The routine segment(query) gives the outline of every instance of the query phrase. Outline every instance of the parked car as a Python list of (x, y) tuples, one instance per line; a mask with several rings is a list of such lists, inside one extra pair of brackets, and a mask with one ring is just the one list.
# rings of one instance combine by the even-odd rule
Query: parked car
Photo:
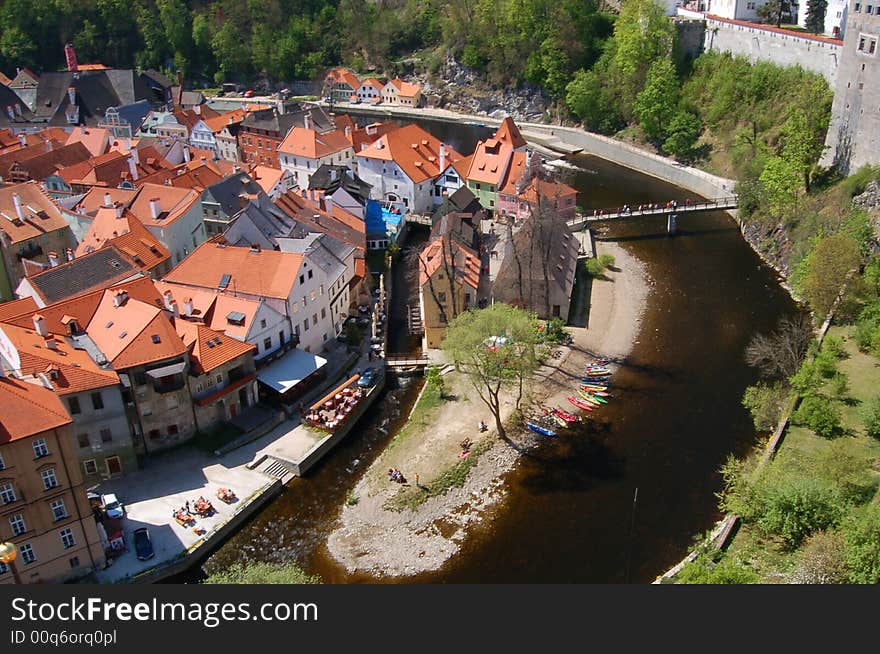
[(154, 557), (155, 554), (148, 528), (139, 528), (134, 531), (134, 544), (136, 555), (138, 560), (148, 560)]
[(105, 494), (101, 496), (101, 502), (104, 508), (105, 513), (108, 517), (115, 518), (120, 518), (124, 516), (125, 511), (123, 503), (116, 498), (115, 494)]
[(360, 377), (357, 381), (357, 385), (362, 388), (366, 388), (372, 386), (375, 382), (376, 371), (373, 367), (368, 367), (362, 372)]

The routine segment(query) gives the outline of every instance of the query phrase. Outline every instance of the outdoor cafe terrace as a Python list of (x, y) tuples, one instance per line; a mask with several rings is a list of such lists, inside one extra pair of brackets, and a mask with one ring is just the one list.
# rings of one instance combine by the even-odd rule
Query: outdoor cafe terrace
[(339, 428), (349, 416), (353, 414), (356, 408), (364, 398), (366, 394), (363, 390), (354, 385), (360, 377), (359, 373), (355, 374), (309, 408), (303, 417), (306, 424), (325, 431), (332, 432)]

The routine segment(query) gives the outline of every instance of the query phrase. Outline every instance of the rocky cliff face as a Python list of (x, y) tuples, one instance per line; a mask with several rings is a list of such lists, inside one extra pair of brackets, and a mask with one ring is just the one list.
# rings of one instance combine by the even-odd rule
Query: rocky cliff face
[(494, 118), (502, 118), (509, 115), (516, 121), (529, 122), (541, 122), (551, 102), (542, 89), (528, 85), (517, 88), (496, 89), (490, 86), (479, 74), (457, 62), (454, 58), (448, 57), (433, 80), (426, 75), (411, 75), (408, 80), (420, 84), (428, 106), (487, 116)]

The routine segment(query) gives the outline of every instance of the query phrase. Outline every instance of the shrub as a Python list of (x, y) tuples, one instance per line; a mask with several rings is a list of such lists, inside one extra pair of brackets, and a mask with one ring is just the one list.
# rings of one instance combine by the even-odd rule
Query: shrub
[(211, 574), (204, 580), (204, 584), (315, 584), (320, 583), (320, 578), (308, 575), (296, 565), (292, 563), (279, 565), (261, 562), (256, 562), (247, 564), (236, 563), (225, 570)]
[(434, 388), (440, 398), (444, 398), (445, 394), (445, 381), (441, 373), (439, 366), (433, 365), (427, 368), (425, 375), (428, 384), (433, 388)]
[(866, 435), (872, 438), (880, 439), (880, 395), (878, 395), (867, 402), (863, 410), (863, 417), (865, 425), (865, 429)]
[(709, 555), (703, 554), (684, 566), (677, 576), (678, 583), (689, 584), (754, 584), (762, 582), (760, 576), (754, 571), (748, 568), (728, 554), (716, 562)]
[(841, 429), (841, 421), (839, 411), (829, 399), (818, 395), (807, 395), (803, 400), (793, 416), (793, 420), (796, 425), (807, 427), (819, 435), (827, 438), (832, 436)]
[(761, 490), (763, 509), (757, 521), (758, 527), (767, 533), (778, 534), (790, 547), (796, 547), (808, 536), (815, 532), (835, 527), (846, 513), (846, 505), (841, 496), (831, 484), (813, 478), (796, 476), (769, 476), (764, 478)]
[(768, 431), (773, 429), (779, 420), (786, 393), (782, 385), (778, 383), (774, 384), (759, 383), (756, 385), (747, 387), (743, 396), (742, 403), (751, 413), (756, 430), (761, 431)]
[(852, 514), (843, 526), (844, 546), (844, 556), (849, 568), (849, 581), (853, 583), (874, 584), (880, 581), (880, 504), (870, 504)]

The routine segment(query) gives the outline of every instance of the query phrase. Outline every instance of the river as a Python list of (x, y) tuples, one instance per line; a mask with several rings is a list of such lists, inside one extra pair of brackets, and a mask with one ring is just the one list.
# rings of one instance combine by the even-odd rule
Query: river
[[(770, 331), (781, 317), (798, 311), (770, 268), (763, 264), (742, 238), (733, 219), (721, 212), (681, 216), (678, 236), (667, 237), (663, 218), (645, 218), (617, 224), (602, 237), (616, 241), (644, 263), (654, 283), (634, 350), (614, 379), (616, 398), (601, 412), (602, 418), (578, 435), (550, 440), (522, 461), (506, 478), (507, 496), (468, 537), (459, 554), (440, 571), (402, 580), (420, 582), (649, 582), (686, 553), (694, 536), (710, 528), (719, 517), (715, 494), (722, 484), (718, 471), (728, 454), (743, 454), (757, 442), (749, 416), (739, 402), (744, 388), (757, 377), (744, 363), (743, 350), (754, 333)], [(292, 560), (329, 582), (373, 581), (368, 576), (348, 574), (331, 559), (324, 545), (348, 492), (388, 441), (414, 399), (420, 380), (404, 381), (394, 386), (354, 433), (306, 478), (294, 480), (279, 498), (206, 560), (204, 570), (217, 570), (239, 560)], [(560, 176), (579, 191), (578, 203), (587, 210), (695, 197), (682, 189), (593, 157), (578, 155), (569, 158), (578, 170), (564, 170)], [(464, 154), (491, 131), (464, 124), (426, 122), (422, 125)]]

